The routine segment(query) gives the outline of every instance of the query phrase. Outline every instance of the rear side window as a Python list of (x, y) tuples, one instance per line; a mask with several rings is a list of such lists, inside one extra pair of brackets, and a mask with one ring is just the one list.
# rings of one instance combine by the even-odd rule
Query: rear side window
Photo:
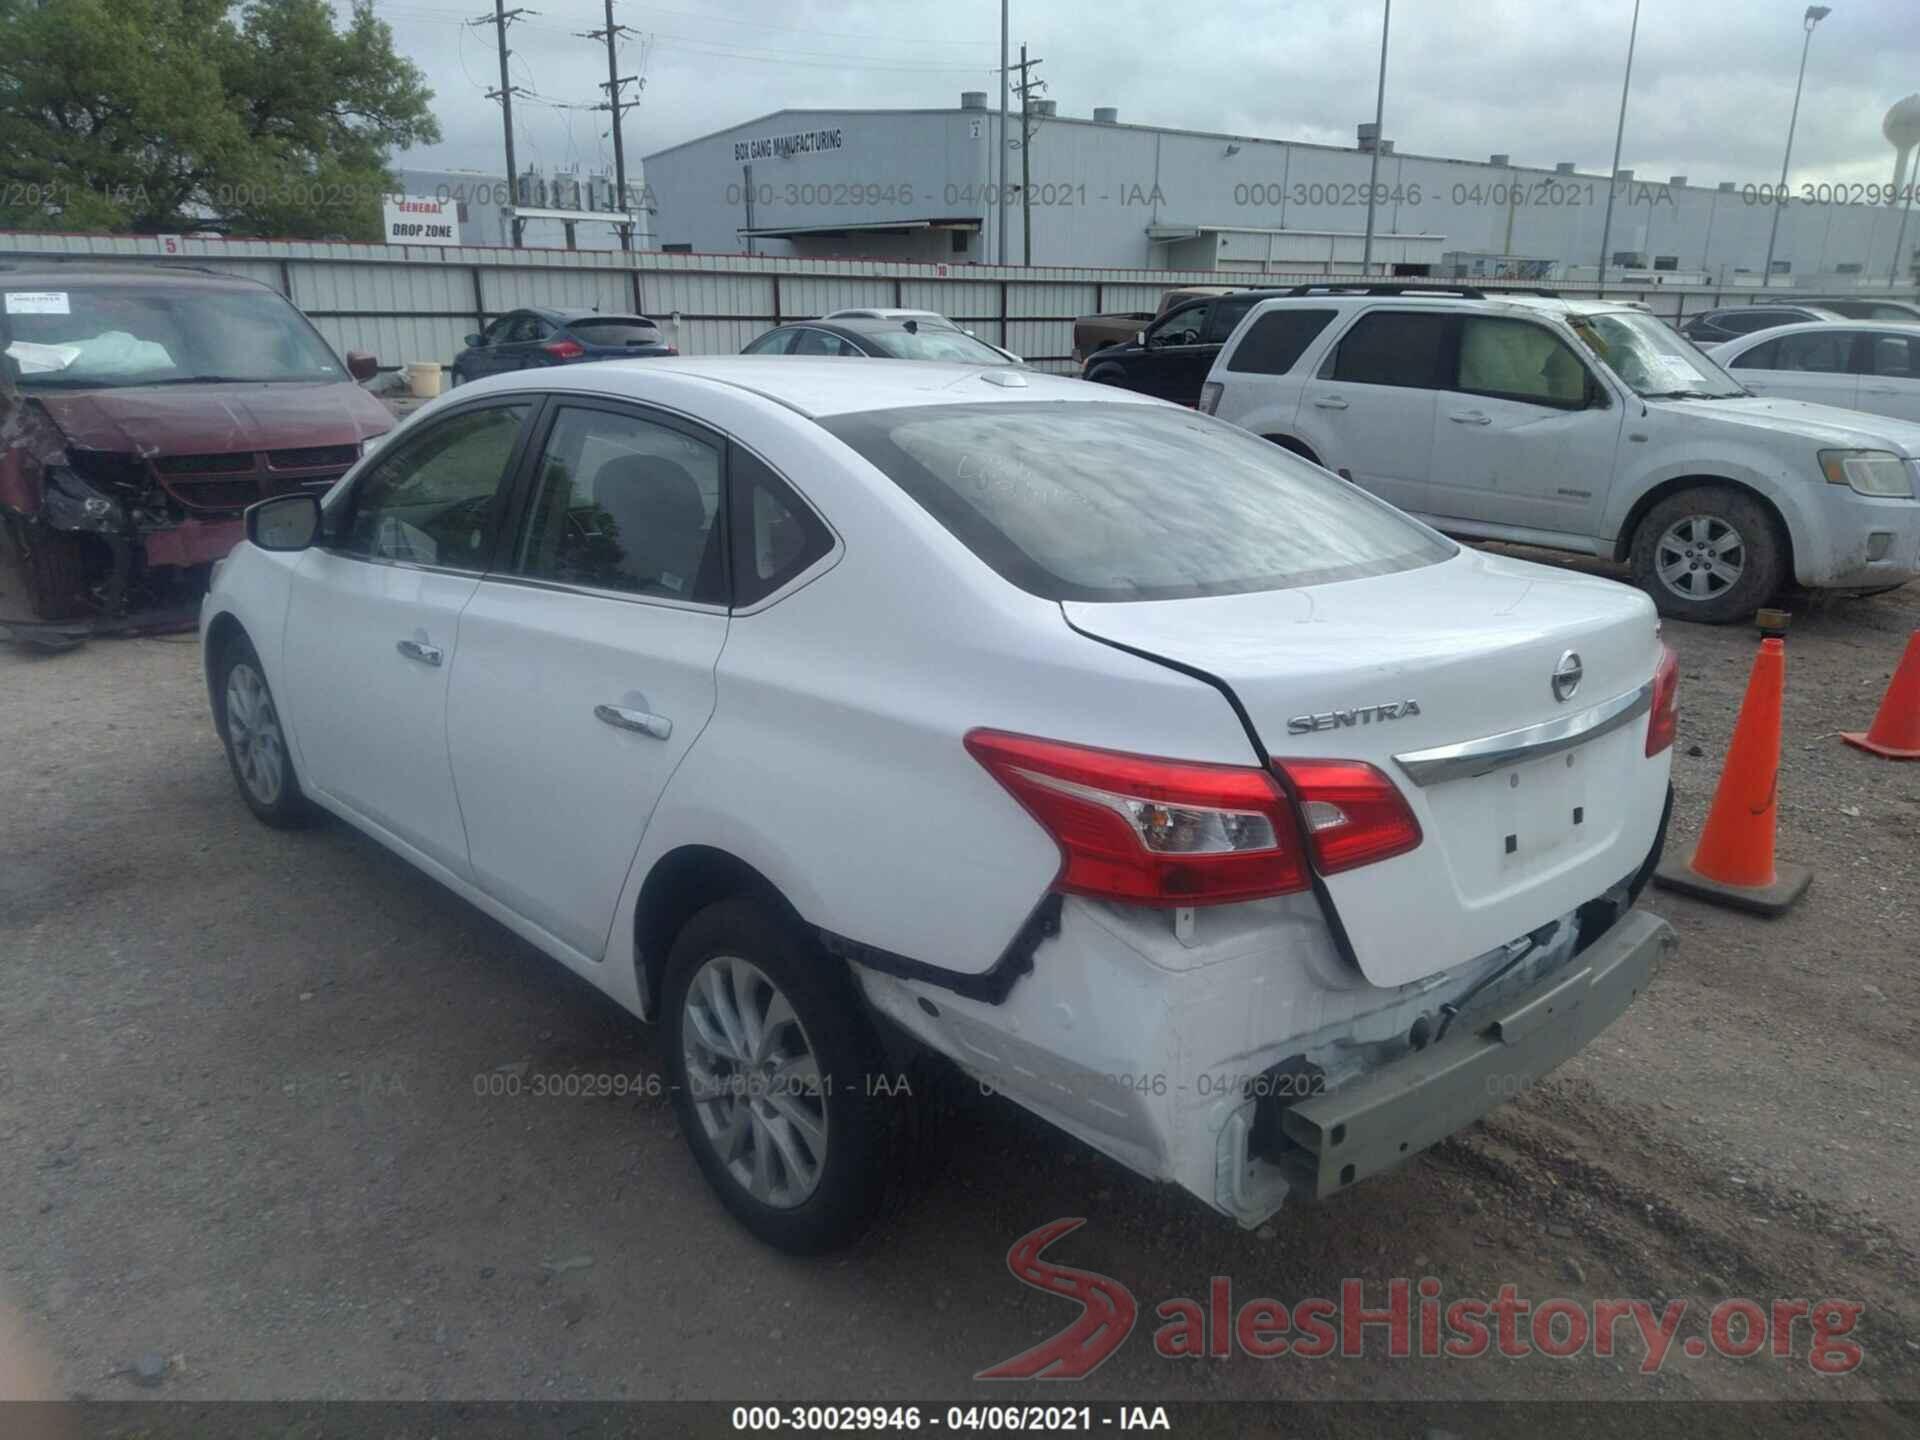
[(860, 351), (849, 342), (832, 333), (814, 329), (805, 329), (800, 332), (791, 352), (798, 355), (845, 357), (850, 356), (859, 357)]
[(1354, 383), (1413, 388), (1443, 388), (1443, 360), (1453, 328), (1453, 316), (1439, 313), (1376, 311), (1362, 316), (1340, 340), (1333, 364), (1332, 380)]
[(1818, 373), (1844, 373), (1848, 371), (1854, 331), (1816, 331), (1783, 336), (1776, 341), (1777, 349), (1771, 368), (1778, 370)]
[(611, 346), (658, 343), (660, 333), (651, 322), (639, 319), (615, 317), (580, 319), (569, 322), (566, 329), (585, 344)]
[(1260, 297), (1249, 296), (1224, 298), (1213, 302), (1206, 337), (1208, 343), (1223, 344)]
[(748, 607), (774, 592), (832, 550), (833, 538), (822, 521), (770, 468), (749, 452), (735, 447), (732, 452), (731, 512), (733, 535), (733, 602), (736, 607)]
[(1336, 477), (1234, 426), (1167, 407), (1068, 401), (930, 406), (828, 417), (820, 423), (881, 470), (986, 564), (1015, 586), (1049, 600), (1104, 602), (1161, 600), (1289, 588), (1432, 565), (1455, 552), (1451, 543)]
[(1290, 371), (1306, 349), (1334, 317), (1333, 310), (1281, 307), (1260, 316), (1235, 349), (1227, 367), (1232, 372), (1267, 374), (1284, 374)]
[(744, 350), (744, 354), (785, 354), (790, 352), (798, 335), (797, 331), (782, 329), (768, 332), (751, 342)]

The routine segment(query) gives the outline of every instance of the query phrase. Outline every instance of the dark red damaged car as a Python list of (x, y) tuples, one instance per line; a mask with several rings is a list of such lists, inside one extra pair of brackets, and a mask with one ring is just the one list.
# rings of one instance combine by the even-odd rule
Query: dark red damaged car
[(375, 374), (375, 357), (355, 351), (343, 361), (297, 309), (270, 287), (236, 277), (176, 267), (0, 266), (0, 635), (57, 645), (103, 629), (165, 623), (174, 612), (190, 618), (210, 565), (241, 539), (243, 509), (258, 499), (299, 490), (325, 490), (395, 421), (384, 405), (356, 382)]

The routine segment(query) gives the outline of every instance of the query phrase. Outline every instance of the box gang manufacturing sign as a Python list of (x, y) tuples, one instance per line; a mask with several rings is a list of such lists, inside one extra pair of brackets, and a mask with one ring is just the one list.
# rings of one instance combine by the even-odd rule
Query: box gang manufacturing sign
[(391, 244), (420, 244), (450, 246), (458, 243), (456, 202), (450, 199), (400, 195), (383, 196), (383, 226), (385, 242)]
[(795, 132), (783, 135), (758, 137), (733, 143), (734, 159), (739, 162), (770, 158), (792, 158), (843, 149), (843, 131), (837, 128)]

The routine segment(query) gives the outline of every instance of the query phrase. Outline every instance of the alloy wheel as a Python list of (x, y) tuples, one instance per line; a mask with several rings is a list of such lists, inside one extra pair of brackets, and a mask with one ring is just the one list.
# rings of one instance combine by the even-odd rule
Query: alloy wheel
[(788, 999), (762, 970), (742, 958), (722, 955), (708, 959), (693, 976), (683, 1004), (682, 1044), (691, 1105), (706, 1138), (734, 1180), (756, 1200), (775, 1209), (789, 1209), (804, 1203), (820, 1183), (828, 1147), (827, 1085), (806, 1032)]
[(240, 779), (257, 802), (270, 807), (278, 801), (285, 781), (285, 746), (277, 714), (264, 680), (249, 662), (235, 662), (229, 673), (226, 695), (226, 714), (229, 740)]
[(1677, 596), (1694, 602), (1714, 599), (1738, 583), (1746, 565), (1746, 543), (1739, 531), (1719, 516), (1695, 515), (1676, 520), (1661, 536), (1655, 551), (1655, 569), (1663, 585)]

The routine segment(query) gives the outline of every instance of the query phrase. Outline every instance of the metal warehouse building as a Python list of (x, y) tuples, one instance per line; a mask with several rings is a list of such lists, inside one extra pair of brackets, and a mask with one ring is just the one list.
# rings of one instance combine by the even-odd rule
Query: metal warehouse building
[[(1010, 206), (1005, 257), (999, 253), (996, 177), (989, 173), (1002, 121), (982, 92), (966, 92), (952, 110), (781, 110), (645, 157), (659, 241), (668, 250), (813, 256), (860, 256), (949, 263), (1022, 262), (1020, 117), (1008, 118)], [(1031, 249), (1031, 264), (1353, 274), (1360, 269), (1373, 138), (1363, 125), (1353, 149), (1122, 123), (1113, 109), (1095, 109), (1091, 118), (1060, 115), (1045, 101), (1030, 119)], [(1380, 146), (1373, 263), (1394, 273), (1574, 280), (1593, 278), (1600, 253), (1609, 180), (1566, 161), (1543, 168), (1512, 164), (1506, 154), (1473, 161), (1399, 153), (1388, 140)], [(1707, 185), (1622, 171), (1615, 181), (1609, 275), (1712, 284), (1760, 283), (1773, 210), (1769, 186), (1729, 178)], [(1782, 211), (1775, 251), (1774, 284), (1886, 284), (1900, 248), (1900, 282), (1909, 278), (1920, 215), (1905, 230), (1898, 207), (1847, 202), (1821, 193)]]

